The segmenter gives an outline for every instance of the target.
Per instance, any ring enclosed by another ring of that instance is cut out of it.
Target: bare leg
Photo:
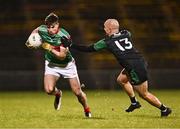
[[[47,94],[52,95],[54,95],[55,96],[54,105],[55,110],[59,110],[61,105],[61,102],[62,92],[55,87],[57,81],[59,77],[56,77],[58,76],[47,74],[49,75],[45,75],[44,78],[44,88]]]
[[[138,92],[140,97],[141,97],[151,104],[152,105],[158,108],[160,108],[162,104],[157,97],[152,94],[153,93],[148,92],[148,82],[146,81],[140,85],[136,86],[134,86],[134,89]]]
[[[124,74],[120,74],[117,79],[118,84],[122,86],[126,93],[127,93],[129,97],[134,97],[135,95],[134,91],[132,86],[128,80],[127,76]]]
[[[77,97],[79,102],[80,102],[84,109],[84,110],[86,117],[91,117],[90,109],[87,103],[87,99],[86,94],[82,91],[80,86],[79,79],[80,78],[76,77],[74,78],[69,78],[70,85],[73,92]]]
[[[59,77],[58,77],[54,75],[53,75],[48,74],[44,76],[44,88],[47,94],[52,95],[54,95],[58,92],[56,88],[55,87],[57,81]]]
[[[123,69],[117,79],[117,81],[123,88],[128,95],[131,101],[131,105],[124,111],[129,112],[131,112],[135,110],[136,109],[140,108],[141,106],[139,102],[137,100],[135,96],[135,94],[133,88],[133,87],[130,83],[126,74],[125,73],[124,69]]]
[[[148,83],[146,80],[145,82],[137,86],[134,86],[134,89],[140,94],[138,95],[147,101],[147,102],[156,107],[160,109],[161,111],[161,117],[167,117],[170,113],[171,115],[172,110],[161,103],[157,97],[152,94],[153,93],[148,92]]]

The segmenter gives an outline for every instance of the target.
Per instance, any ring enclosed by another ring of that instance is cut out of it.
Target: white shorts
[[[73,60],[66,65],[68,66],[62,67],[57,65],[59,64],[55,64],[50,62],[49,63],[46,59],[45,64],[45,73],[44,73],[45,75],[49,74],[54,75],[59,77],[61,76],[65,78],[73,78],[77,77],[78,79],[77,69],[75,63],[75,61]]]

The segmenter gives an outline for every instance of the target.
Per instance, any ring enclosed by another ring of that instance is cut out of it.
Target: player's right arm
[[[94,47],[94,44],[87,46],[82,45],[72,44],[71,48],[75,49],[82,52],[95,52],[96,51]]]
[[[99,41],[88,46],[73,44],[72,44],[71,48],[75,49],[79,51],[86,52],[95,52],[103,49],[106,48],[106,44],[104,40],[104,39],[100,40]]]
[[[51,45],[48,43],[43,43],[42,46],[43,49],[52,53],[60,60],[61,60],[65,59],[69,50],[69,49],[62,46],[56,46],[56,47]]]

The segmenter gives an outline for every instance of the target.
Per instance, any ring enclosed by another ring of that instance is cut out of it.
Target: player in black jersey
[[[70,46],[75,49],[80,51],[87,52],[95,52],[104,49],[106,49],[113,54],[118,61],[120,65],[124,68],[119,75],[117,79],[118,84],[120,84],[124,89],[130,98],[131,102],[131,104],[126,110],[126,112],[131,112],[136,109],[141,107],[140,103],[139,103],[135,97],[134,88],[138,93],[140,97],[141,97],[152,105],[160,109],[161,111],[161,116],[167,116],[172,112],[170,108],[167,107],[159,101],[157,97],[152,94],[148,91],[148,81],[146,63],[142,56],[140,54],[134,47],[132,43],[131,34],[129,31],[125,30],[119,31],[119,22],[115,19],[107,19],[104,24],[104,29],[107,35],[108,36],[103,39],[102,39],[95,43],[89,46],[85,46],[74,44],[69,40],[65,38],[62,39],[65,44],[64,45]]]

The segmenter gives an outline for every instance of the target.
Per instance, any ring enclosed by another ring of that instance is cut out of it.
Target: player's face
[[[55,23],[49,26],[47,26],[47,29],[50,35],[51,33],[52,35],[57,33],[59,30],[59,23],[57,23],[59,22]]]

